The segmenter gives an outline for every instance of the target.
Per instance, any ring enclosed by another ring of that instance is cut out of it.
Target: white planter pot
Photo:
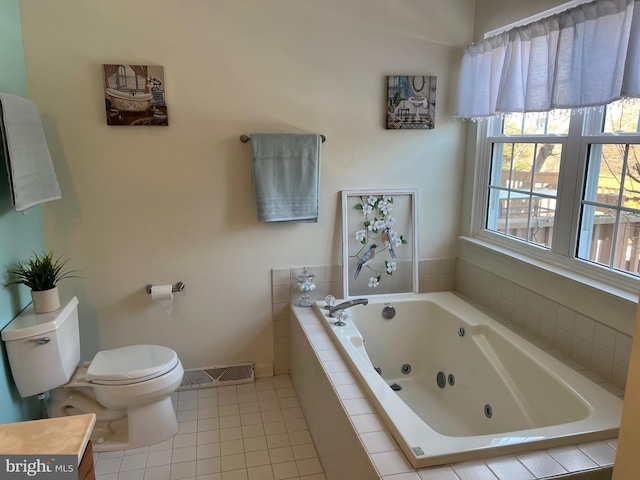
[[[54,287],[53,289],[42,291],[31,291],[34,309],[36,313],[46,313],[54,311],[60,308],[60,303],[58,287]]]

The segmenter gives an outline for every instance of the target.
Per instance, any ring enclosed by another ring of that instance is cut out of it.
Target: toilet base
[[[125,410],[107,409],[98,402],[90,387],[62,387],[52,391],[49,406],[49,415],[53,417],[91,413],[96,414],[96,422],[91,437],[94,452],[102,452],[132,449],[162,442],[175,435],[178,429],[178,423],[170,396],[139,405],[133,405]]]
[[[129,407],[127,416],[119,420],[108,422],[98,422],[91,437],[94,452],[104,452],[131,449],[162,442],[176,434],[178,430],[178,424],[170,396],[155,402]]]

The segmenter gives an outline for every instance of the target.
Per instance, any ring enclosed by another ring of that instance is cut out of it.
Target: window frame
[[[577,257],[578,252],[581,208],[583,192],[587,173],[589,145],[609,143],[640,144],[640,133],[599,133],[604,107],[598,107],[572,112],[568,134],[522,135],[505,135],[501,133],[502,119],[497,117],[481,120],[477,122],[474,180],[474,190],[471,209],[471,237],[486,247],[512,256],[528,263],[555,271],[561,270],[568,277],[581,276],[583,282],[604,290],[619,289],[636,294],[640,289],[640,276],[610,269]],[[492,164],[492,147],[494,143],[544,141],[563,144],[559,175],[554,233],[550,249],[511,237],[487,229],[489,209],[489,187]]]

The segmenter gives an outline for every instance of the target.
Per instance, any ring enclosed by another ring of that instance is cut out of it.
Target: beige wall
[[[270,267],[338,262],[340,258],[339,191],[344,189],[417,187],[419,191],[420,258],[455,257],[455,240],[458,233],[465,130],[461,123],[450,119],[452,91],[462,46],[471,40],[474,0],[449,0],[445,9],[439,0],[322,0],[227,1],[215,0],[161,1],[144,0],[20,0],[29,95],[40,107],[64,198],[43,207],[47,246],[70,257],[72,267],[81,269],[85,278],[61,285],[63,293],[79,296],[83,357],[90,358],[97,349],[135,343],[159,343],[175,348],[187,368],[254,360],[262,373],[268,373],[273,360],[270,300]],[[320,214],[319,224],[257,224],[250,170],[249,146],[239,142],[239,134],[254,132],[317,132],[328,136],[322,152]],[[101,74],[102,63],[164,65],[170,127],[110,127],[105,124]],[[436,129],[432,131],[386,131],[383,125],[386,74],[425,74],[438,76]],[[151,303],[143,288],[149,283],[172,283],[184,281],[187,289],[176,295],[172,314]]]
[[[617,480],[625,480],[640,477],[640,458],[638,454],[638,443],[640,439],[640,336],[636,333],[640,332],[640,310],[638,310],[635,322],[635,331],[629,369],[623,414],[613,478]]]

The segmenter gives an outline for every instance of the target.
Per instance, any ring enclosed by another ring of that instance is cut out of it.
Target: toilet
[[[98,352],[91,361],[79,365],[80,351],[77,298],[73,297],[56,311],[37,315],[30,305],[2,330],[2,339],[5,343],[13,378],[22,398],[51,392],[48,410],[51,417],[95,412],[97,420],[91,438],[95,452],[131,449],[153,444],[166,440],[177,432],[178,424],[170,396],[182,382],[184,369],[175,351],[167,347],[155,345],[131,345]]]

